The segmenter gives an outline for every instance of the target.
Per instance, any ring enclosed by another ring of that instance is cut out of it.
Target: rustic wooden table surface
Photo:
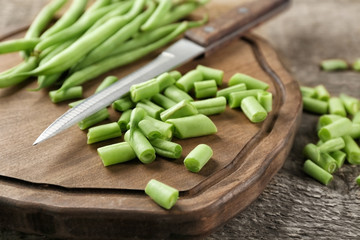
[[[236,217],[228,222],[207,238],[207,240],[224,239],[287,239],[291,238],[312,239],[360,239],[360,187],[356,185],[354,180],[356,176],[360,175],[360,166],[354,166],[346,165],[334,175],[334,181],[327,187],[323,186],[306,176],[302,171],[303,157],[301,152],[305,144],[309,142],[317,142],[315,128],[318,116],[304,112],[301,125],[296,137],[292,150],[283,167],[273,179],[256,201]],[[278,52],[284,64],[292,75],[303,85],[314,86],[321,83],[325,85],[334,96],[343,91],[360,99],[360,73],[349,71],[334,73],[326,73],[319,70],[318,64],[322,59],[331,58],[343,58],[351,62],[360,55],[360,30],[359,26],[360,18],[360,0],[293,0],[292,6],[287,12],[256,29],[255,32],[267,39]],[[21,27],[23,22],[33,18],[30,13],[43,4],[45,0],[31,1],[36,3],[28,4],[21,0],[12,0],[12,5],[5,0],[0,0],[0,34],[5,34]],[[12,240],[21,239],[50,239],[43,236],[30,235],[5,229],[0,229],[0,239]],[[13,8],[14,2],[18,2],[19,7]]]

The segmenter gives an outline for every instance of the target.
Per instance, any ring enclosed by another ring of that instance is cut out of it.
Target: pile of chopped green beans
[[[316,144],[310,143],[305,146],[304,153],[306,160],[304,164],[304,171],[309,175],[323,184],[328,185],[333,179],[333,173],[337,170],[341,168],[346,160],[349,164],[356,165],[360,165],[360,148],[357,142],[360,137],[360,100],[346,94],[342,93],[337,97],[331,96],[327,89],[322,84],[315,87],[308,87],[302,86],[301,89],[304,110],[312,113],[321,114],[317,126],[319,140]],[[360,185],[360,175],[355,181]]]
[[[82,92],[78,89],[82,84],[108,71],[131,63],[166,45],[188,29],[203,25],[207,20],[207,16],[198,21],[188,21],[182,20],[197,8],[207,3],[210,0],[129,0],[125,1],[105,0],[97,0],[90,5],[88,0],[72,0],[70,6],[55,24],[51,25],[53,18],[57,13],[69,0],[53,0],[42,9],[29,28],[24,38],[0,42],[0,54],[20,51],[24,61],[20,64],[0,74],[0,89],[16,85],[32,77],[38,77],[38,87],[31,90],[39,90],[46,87],[55,87],[62,84],[60,88],[49,93],[51,100],[55,103],[69,99],[82,97]]]
[[[189,71],[183,75],[177,71],[167,72],[145,82],[131,86],[130,91],[111,105],[116,112],[121,112],[120,119],[116,122],[93,126],[110,117],[109,110],[105,108],[80,122],[79,127],[83,130],[89,128],[87,135],[87,143],[91,144],[109,139],[123,137],[124,141],[98,148],[98,153],[105,167],[137,159],[144,164],[151,164],[159,156],[168,160],[180,159],[182,155],[182,145],[172,141],[173,138],[182,139],[211,135],[217,133],[217,127],[209,116],[223,113],[226,109],[228,101],[231,108],[240,108],[252,123],[262,122],[272,109],[272,94],[266,91],[269,85],[264,82],[244,74],[237,73],[230,78],[229,86],[224,86],[223,81],[224,72],[218,69],[211,68],[206,66],[198,65],[196,69]],[[148,195],[161,206],[168,210],[174,205],[178,197],[178,191],[166,185],[155,180],[151,180],[145,190]],[[183,160],[184,165],[187,170],[194,173],[200,172],[213,155],[211,147],[205,144],[198,144]],[[112,84],[115,80],[113,76],[107,76],[97,89],[96,92]],[[198,84],[205,83],[201,90],[206,89],[210,81],[210,94],[198,94]],[[68,104],[71,108],[82,100]],[[237,102],[231,106],[230,102]]]

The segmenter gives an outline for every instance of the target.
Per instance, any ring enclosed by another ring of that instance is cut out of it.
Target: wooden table
[[[323,186],[306,176],[302,171],[303,157],[301,152],[306,143],[317,141],[315,127],[318,116],[305,113],[291,152],[284,166],[265,189],[258,199],[245,210],[211,235],[206,239],[247,239],[302,238],[315,239],[319,238],[328,239],[354,239],[359,236],[360,212],[360,188],[355,184],[354,179],[360,172],[360,167],[347,165],[335,174],[334,181],[327,187]],[[256,30],[257,33],[265,37],[278,51],[285,65],[297,80],[302,84],[312,86],[323,83],[334,96],[341,92],[345,92],[356,97],[360,98],[360,73],[348,71],[339,73],[326,73],[319,71],[318,62],[326,58],[340,57],[350,61],[360,56],[360,29],[358,28],[360,4],[357,0],[346,0],[342,1],[330,0],[317,1],[313,0],[294,0],[292,8],[287,12]],[[18,22],[12,21],[13,29],[21,25],[26,9],[7,9],[6,0],[0,0],[0,16],[6,14],[16,18]],[[36,236],[3,229],[0,233],[0,239],[50,239],[43,236]],[[11,23],[3,20],[2,26]],[[42,1],[36,1],[40,6]],[[30,14],[25,17],[31,19]]]

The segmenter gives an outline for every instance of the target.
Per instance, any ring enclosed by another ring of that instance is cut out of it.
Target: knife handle
[[[235,8],[223,15],[211,21],[204,26],[188,30],[185,35],[189,39],[201,45],[207,49],[213,49],[214,47],[222,45],[230,40],[239,36],[243,33],[256,26],[279,12],[289,5],[290,0],[252,0]]]

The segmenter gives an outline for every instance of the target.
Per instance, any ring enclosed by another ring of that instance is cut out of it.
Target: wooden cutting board
[[[298,85],[280,63],[273,49],[263,40],[253,35],[249,35],[241,39],[236,40],[205,58],[193,61],[177,69],[183,73],[195,68],[199,64],[221,69],[225,71],[223,88],[234,73],[241,72],[267,82],[274,97],[273,110],[264,122],[259,124],[251,124],[239,109],[228,109],[222,114],[210,117],[218,128],[218,133],[213,135],[184,140],[175,140],[184,147],[181,159],[173,161],[166,160],[158,157],[155,162],[145,165],[136,160],[130,162],[109,167],[104,167],[96,152],[96,148],[124,140],[120,138],[92,145],[86,145],[86,132],[74,126],[65,132],[35,147],[31,145],[39,134],[54,120],[68,109],[67,102],[55,105],[51,103],[48,97],[48,90],[32,92],[26,90],[36,86],[35,81],[28,81],[15,87],[0,90],[0,212],[0,225],[25,232],[44,234],[52,237],[102,239],[134,238],[192,238],[206,235],[248,206],[262,191],[275,173],[280,169],[291,147],[301,114],[301,97]],[[180,190],[180,198],[176,205],[169,211],[162,209],[147,197],[143,190],[147,182],[153,178],[168,184]],[[205,143],[211,146],[214,151],[214,155],[207,165],[197,174],[187,171],[183,165],[183,158],[199,143]],[[157,52],[134,64],[115,70],[84,85],[86,96],[90,96],[104,77],[111,74],[120,77],[127,75],[156,56]],[[18,63],[20,59],[17,54],[0,55],[0,70],[2,71]],[[110,109],[111,117],[107,122],[117,121],[120,114]],[[21,33],[11,38],[20,37],[25,33]]]

